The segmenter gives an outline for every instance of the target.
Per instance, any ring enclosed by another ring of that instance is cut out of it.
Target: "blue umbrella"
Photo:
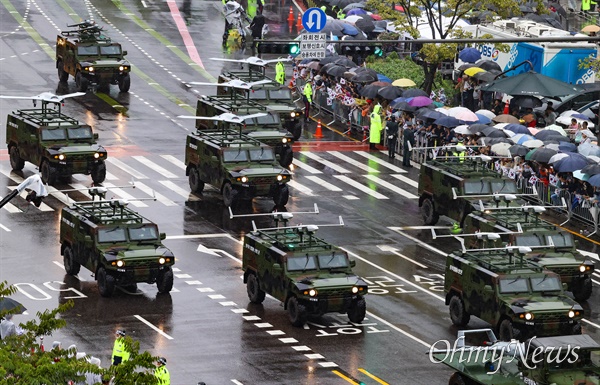
[[[511,123],[505,126],[504,129],[509,130],[515,133],[516,134],[523,134],[530,135],[530,131],[524,126],[519,124]]]
[[[387,82],[392,83],[392,80],[386,76],[378,73],[377,75],[378,79],[378,81]]]
[[[595,163],[594,161],[589,159],[582,155],[578,153],[569,153],[569,156],[566,157],[553,164],[555,171],[560,172],[572,172],[580,170],[589,164]]]
[[[474,63],[481,58],[481,54],[478,49],[470,47],[469,47],[462,49],[459,53],[459,59],[467,63]]]
[[[485,115],[479,114],[476,113],[476,116],[480,119],[476,122],[478,123],[483,124],[489,124],[491,121],[491,119]]]
[[[559,151],[564,152],[562,153],[573,152],[577,152],[577,146],[573,143],[568,142],[564,142],[559,144]]]
[[[459,120],[453,117],[449,116],[445,116],[435,120],[434,123],[439,126],[442,126],[451,128],[459,126],[461,123]]]
[[[580,144],[578,147],[578,153],[585,156],[589,156],[591,155],[596,156],[600,156],[600,147],[594,144],[586,142],[587,143]]]
[[[367,13],[368,12],[361,8],[354,8],[347,12],[346,16],[357,15],[366,15]]]
[[[600,174],[595,174],[597,175],[592,175],[587,181],[590,185],[596,187],[600,187]]]
[[[570,117],[584,120],[589,121],[590,121],[590,118],[587,116],[583,114],[579,113],[575,113],[575,114],[570,115]]]
[[[359,34],[359,32],[357,28],[349,24],[346,24],[342,30],[341,32],[346,35],[353,36],[355,36]]]

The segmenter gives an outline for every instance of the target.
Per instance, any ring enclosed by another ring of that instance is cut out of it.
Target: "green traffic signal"
[[[299,44],[295,43],[291,43],[289,47],[289,54],[294,55],[296,55],[300,53],[300,48]]]
[[[375,46],[374,49],[373,54],[378,57],[382,57],[384,52],[383,51],[382,47],[379,46]]]

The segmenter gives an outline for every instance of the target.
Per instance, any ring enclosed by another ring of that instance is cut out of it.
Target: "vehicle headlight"
[[[529,313],[526,313],[525,315],[525,319],[528,320],[532,320],[533,318],[533,314]]]
[[[282,138],[282,143],[284,143],[284,144],[288,142],[288,138]]]
[[[241,182],[245,183],[248,182],[248,177],[244,176],[241,177]]]
[[[292,118],[296,117],[296,112],[291,112],[291,114],[290,114]]]
[[[582,313],[578,310],[575,310],[571,309],[568,314],[569,318],[573,318],[577,316],[580,316],[581,314]]]
[[[120,66],[119,69],[121,71],[122,71],[126,68],[124,66]]]
[[[283,180],[283,176],[282,175],[278,175],[277,177],[277,181],[282,181]]]
[[[94,72],[94,67],[92,66],[84,68],[89,72]]]
[[[588,267],[584,265],[580,265],[579,269],[581,273],[585,272],[588,268]]]
[[[161,257],[160,259],[159,257],[159,264],[164,264],[166,262],[165,258]]]
[[[66,155],[64,154],[60,154],[57,156],[54,157],[58,159],[60,160],[61,160],[61,161],[66,159]]]
[[[118,260],[116,264],[117,264],[118,267],[123,267],[125,263],[123,262],[125,261],[119,260]]]
[[[357,286],[353,286],[352,289],[352,293],[354,294],[358,293],[359,289]]]
[[[317,291],[315,289],[311,289],[310,291],[309,289],[309,294],[312,298],[313,297],[317,295]]]
[[[96,152],[95,154],[94,152],[94,158],[98,159],[101,155],[101,154]]]

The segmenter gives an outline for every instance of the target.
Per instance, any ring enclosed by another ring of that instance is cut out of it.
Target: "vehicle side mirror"
[[[127,50],[124,50],[122,54],[124,55],[122,56],[126,56],[128,54]]]
[[[99,135],[98,133],[94,133],[93,135],[93,139],[95,140],[99,139]]]
[[[219,161],[218,160],[217,156],[211,156],[211,160],[217,162],[215,161]]]
[[[90,247],[93,246],[93,241],[90,235],[85,235],[84,240],[84,244],[86,247]]]
[[[159,236],[160,240],[165,240],[166,238],[166,233],[160,233]]]
[[[354,260],[350,260],[350,267],[353,268],[356,266],[356,261]]]
[[[566,283],[562,283],[562,287],[563,291],[567,291],[568,289],[568,284]]]
[[[493,292],[492,286],[490,285],[485,285],[484,287],[484,291],[487,292],[491,293],[492,292]]]
[[[273,267],[274,272],[278,273],[282,272],[282,268],[280,264],[279,263],[275,263],[274,262]]]

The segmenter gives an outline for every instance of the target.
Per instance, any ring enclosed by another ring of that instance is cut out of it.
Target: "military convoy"
[[[173,266],[176,260],[172,252],[162,244],[161,240],[165,239],[166,235],[160,232],[157,225],[127,207],[128,202],[121,200],[100,200],[75,203],[62,209],[60,223],[60,248],[66,273],[74,276],[78,274],[82,266],[91,271],[97,282],[100,294],[104,297],[112,297],[116,287],[135,288],[137,283],[144,282],[150,284],[156,283],[159,293],[169,293],[173,286]],[[89,193],[94,197],[104,198],[107,190],[100,188],[92,188]]]
[[[319,316],[330,312],[347,313],[349,320],[354,323],[362,323],[366,313],[366,302],[364,298],[368,291],[368,285],[364,280],[353,273],[352,269],[355,265],[355,261],[349,259],[348,254],[343,250],[314,235],[319,226],[311,225],[285,226],[292,217],[291,213],[273,213],[277,222],[283,222],[283,226],[265,229],[257,229],[245,235],[242,256],[243,280],[246,285],[249,299],[253,303],[259,304],[263,302],[267,293],[282,302],[291,322],[295,326],[302,326],[309,316]]]
[[[56,66],[60,82],[67,82],[69,75],[75,79],[77,90],[85,93],[90,85],[105,90],[112,84],[118,84],[120,92],[129,92],[131,81],[130,77],[131,65],[125,58],[127,51],[122,50],[122,46],[104,34],[102,28],[98,26],[92,21],[85,21],[67,27],[78,27],[74,30],[63,31],[57,36],[56,53]]]
[[[106,176],[106,165],[107,151],[97,143],[98,134],[94,133],[91,126],[83,124],[76,120],[61,113],[60,106],[65,97],[84,95],[80,93],[58,96],[49,93],[45,93],[30,97],[19,97],[41,102],[41,109],[21,109],[7,115],[6,140],[12,170],[19,171],[23,169],[27,160],[39,168],[43,182],[52,185],[59,179],[68,179],[74,174],[82,174],[91,175],[94,184],[102,183]],[[54,104],[56,108],[51,108],[48,104]]]

